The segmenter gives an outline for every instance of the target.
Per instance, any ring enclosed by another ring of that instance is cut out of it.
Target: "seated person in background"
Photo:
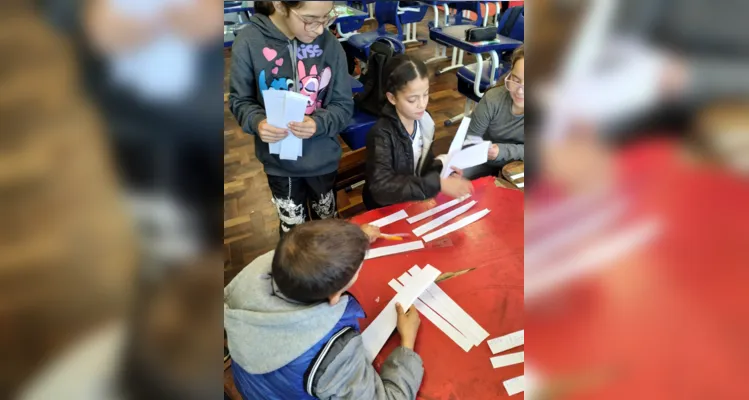
[[[429,81],[426,65],[421,61],[409,55],[403,54],[391,58],[384,71],[387,102],[382,111],[382,115],[367,135],[367,155],[366,178],[363,195],[364,204],[369,210],[401,202],[430,199],[441,192],[451,197],[460,197],[472,191],[471,183],[461,178],[460,171],[449,178],[440,178],[442,163],[434,158],[431,147],[434,139],[435,127],[433,120],[426,110],[429,98]]]
[[[503,166],[511,161],[524,160],[524,44],[513,52],[511,63],[511,69],[504,79],[504,85],[488,90],[470,116],[471,120],[463,147],[486,140],[492,142],[488,156],[488,163],[464,170],[464,176],[469,179],[474,179],[485,176],[498,176]]]
[[[246,267],[229,283],[224,292],[224,324],[233,361],[232,370],[236,387],[245,399],[415,399],[424,373],[421,358],[413,350],[420,321],[418,312],[413,307],[406,312],[397,304],[398,318],[397,327],[402,344],[392,352],[382,366],[379,374],[366,358],[357,320],[366,316],[356,299],[346,292],[356,281],[371,239],[359,226],[341,220],[328,219],[309,222],[296,226],[283,236],[275,250],[259,257]]]

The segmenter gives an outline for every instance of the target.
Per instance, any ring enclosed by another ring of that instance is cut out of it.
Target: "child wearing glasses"
[[[479,103],[471,114],[471,119],[464,146],[485,140],[491,141],[492,145],[489,151],[487,163],[476,167],[466,169],[463,173],[466,178],[473,179],[489,175],[497,176],[503,166],[511,161],[524,160],[524,44],[513,52],[511,60],[511,69],[501,81],[504,84],[486,92]]]
[[[240,32],[232,47],[229,103],[230,109],[245,133],[254,136],[255,154],[264,167],[280,221],[281,237],[293,227],[311,219],[324,219],[335,217],[336,211],[334,187],[341,151],[337,136],[347,125],[353,113],[353,101],[345,53],[339,42],[327,28],[335,21],[334,1],[255,1],[255,14]],[[266,119],[266,106],[262,94],[263,90],[292,90],[309,97],[303,122],[290,124],[285,127],[271,126]],[[284,139],[289,134],[303,139],[303,156],[295,160],[280,159],[279,155],[270,153],[269,145]]]

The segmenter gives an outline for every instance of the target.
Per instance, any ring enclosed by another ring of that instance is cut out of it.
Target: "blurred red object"
[[[598,399],[749,398],[749,389],[741,380],[748,374],[749,301],[744,287],[749,280],[749,217],[749,185],[740,177],[719,166],[701,162],[690,156],[679,141],[650,139],[614,153],[615,174],[610,187],[629,199],[626,219],[609,228],[607,233],[621,228],[622,224],[646,218],[656,218],[660,225],[659,236],[647,244],[607,262],[605,268],[544,294],[530,304],[526,301],[528,365],[540,373],[540,389],[553,398]],[[528,212],[526,218],[543,208],[568,198],[562,189],[536,191],[544,194],[544,206]],[[595,373],[606,373],[606,379],[586,379]],[[526,236],[526,251],[531,252],[533,237]],[[555,229],[562,231],[573,226],[573,222]]]

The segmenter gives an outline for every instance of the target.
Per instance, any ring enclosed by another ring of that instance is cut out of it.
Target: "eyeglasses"
[[[524,89],[524,84],[522,84],[511,79],[509,78],[513,75],[512,74],[508,74],[505,78],[505,87],[510,91],[517,91],[521,89],[525,90]]]
[[[294,9],[289,10],[296,15],[303,23],[306,31],[311,32],[316,30],[323,25],[326,28],[332,25],[338,16],[338,14],[333,10],[331,14],[329,14],[325,20],[321,21],[317,20],[318,21],[310,21],[306,19],[296,12]]]

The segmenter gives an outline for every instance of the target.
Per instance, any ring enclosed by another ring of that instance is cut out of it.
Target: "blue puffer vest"
[[[234,361],[231,366],[236,387],[244,399],[249,400],[314,400],[315,398],[307,394],[304,388],[304,376],[314,358],[335,333],[347,326],[353,327],[356,331],[360,331],[358,319],[365,317],[364,311],[353,296],[349,296],[348,304],[341,318],[331,331],[307,351],[285,366],[277,370],[264,374],[250,374]]]

